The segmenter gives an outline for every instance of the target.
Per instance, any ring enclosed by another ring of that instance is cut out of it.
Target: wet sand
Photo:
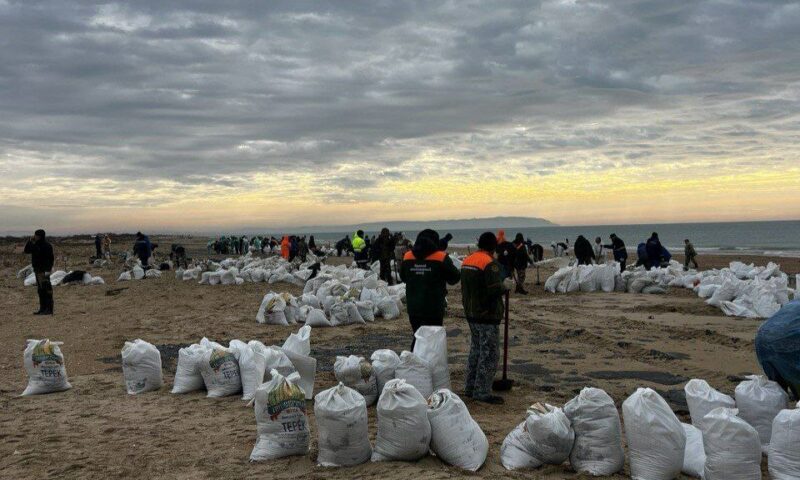
[[[85,259],[94,251],[91,242],[56,244],[56,257],[67,255],[70,268],[86,269],[105,278],[106,286],[55,286],[56,316],[39,318],[30,314],[38,307],[35,287],[25,287],[13,274],[28,262],[7,243],[0,245],[0,309],[0,462],[0,478],[208,478],[453,478],[475,476],[490,478],[579,478],[567,465],[528,472],[507,472],[499,462],[499,448],[506,434],[523,419],[526,406],[539,401],[562,405],[587,385],[605,389],[619,405],[639,386],[651,387],[662,393],[682,420],[689,420],[682,388],[687,380],[698,376],[729,395],[744,375],[759,372],[752,341],[761,321],[727,317],[686,289],[670,289],[666,295],[635,295],[623,293],[548,294],[535,284],[535,270],[529,270],[527,284],[530,296],[512,296],[509,371],[516,384],[502,407],[467,401],[468,407],[489,438],[491,448],[485,466],[476,474],[466,474],[430,456],[419,462],[367,464],[351,468],[327,469],[316,467],[316,439],[312,402],[308,405],[312,435],[310,455],[251,465],[248,460],[256,435],[255,415],[238,397],[208,400],[203,392],[172,396],[170,392],[178,348],[206,337],[224,343],[236,338],[280,345],[297,327],[259,326],[254,319],[262,296],[271,289],[299,294],[301,287],[246,283],[241,286],[209,286],[176,280],[170,271],[159,279],[117,283],[120,262],[106,268],[88,268]],[[315,393],[335,384],[331,366],[336,355],[357,354],[367,357],[377,348],[408,349],[411,337],[406,315],[394,321],[379,320],[367,325],[312,330],[312,355],[319,359]],[[66,392],[26,398],[19,397],[27,382],[21,358],[26,338],[46,338],[65,342],[62,348],[73,389]],[[157,345],[162,352],[166,384],[162,390],[138,396],[126,395],[120,365],[120,350],[124,342],[137,337]],[[462,388],[469,337],[457,287],[450,291],[447,325],[452,383],[457,394]],[[763,265],[773,259],[790,275],[800,272],[800,259],[717,255],[699,257],[702,268],[721,267],[736,259]],[[183,240],[194,258],[206,257],[204,242]],[[371,437],[375,434],[375,410],[369,408]],[[553,270],[551,266],[540,271],[542,283]],[[171,239],[159,238],[158,243],[167,247]]]

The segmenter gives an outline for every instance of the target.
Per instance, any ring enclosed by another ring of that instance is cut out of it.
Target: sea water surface
[[[511,241],[517,232],[548,249],[551,243],[569,239],[569,244],[573,244],[578,235],[583,235],[593,243],[595,237],[600,236],[604,243],[610,243],[609,235],[614,232],[624,241],[629,249],[635,249],[637,244],[646,240],[653,232],[657,232],[662,243],[671,251],[678,253],[682,252],[684,238],[690,239],[697,250],[712,253],[728,254],[732,253],[777,256],[800,257],[800,221],[768,221],[760,222],[688,223],[624,225],[556,226],[506,229],[506,235]],[[475,245],[478,237],[484,230],[471,229],[449,231],[453,236],[452,245],[457,246]],[[353,232],[340,232],[336,233],[321,233],[315,236],[319,240],[337,240]],[[407,236],[413,239],[418,232],[403,232]],[[379,232],[366,232],[371,236]],[[442,236],[449,232],[439,231]],[[498,225],[498,229],[504,226]]]

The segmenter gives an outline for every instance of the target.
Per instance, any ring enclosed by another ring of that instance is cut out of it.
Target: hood
[[[438,233],[431,229],[427,229],[420,232],[412,249],[414,256],[418,259],[423,259],[427,257],[431,254],[439,250],[439,238]]]

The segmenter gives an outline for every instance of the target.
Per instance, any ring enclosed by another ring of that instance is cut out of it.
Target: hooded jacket
[[[46,238],[43,234],[37,242],[30,240],[25,244],[24,253],[31,255],[31,262],[34,272],[39,273],[52,271],[54,263],[54,257],[53,248],[51,244],[47,242]]]
[[[588,240],[584,236],[579,236],[576,240],[574,244],[574,253],[576,258],[581,259],[589,258],[590,259],[594,259],[594,252],[592,246]]]
[[[412,249],[405,253],[400,270],[400,278],[406,285],[406,298],[409,317],[424,318],[439,320],[444,318],[446,307],[445,297],[447,292],[446,284],[454,285],[460,281],[460,273],[446,253],[438,249],[438,240],[426,235],[420,235]]]

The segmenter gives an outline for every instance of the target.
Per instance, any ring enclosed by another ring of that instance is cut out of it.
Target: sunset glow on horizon
[[[0,233],[28,232],[40,226],[54,233],[137,230],[183,232],[500,216],[536,216],[564,225],[742,221],[800,219],[800,4],[735,1],[598,3],[556,1],[489,3],[307,3],[271,4],[117,3],[95,6],[72,1],[36,4],[0,0],[0,33],[4,46],[0,106]]]

